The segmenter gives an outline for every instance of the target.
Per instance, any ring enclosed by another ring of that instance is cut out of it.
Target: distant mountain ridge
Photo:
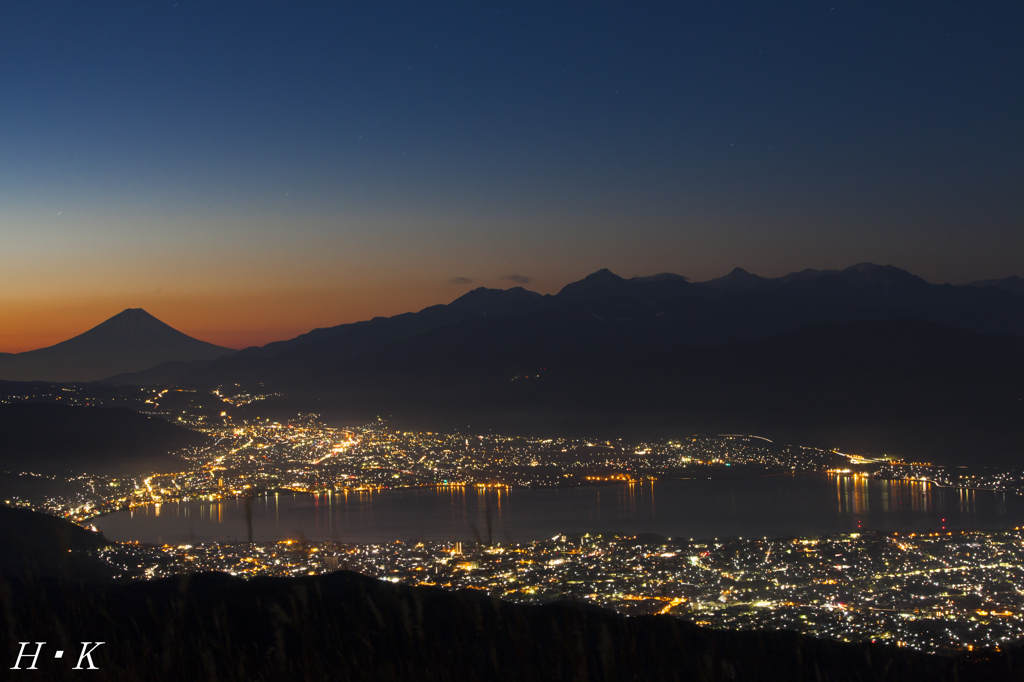
[[[696,283],[671,273],[626,279],[604,268],[564,287],[556,295],[543,295],[517,287],[505,290],[476,288],[447,305],[433,305],[418,312],[313,330],[300,336],[209,361],[160,365],[144,373],[117,376],[112,381],[129,384],[178,383],[207,388],[224,383],[260,383],[293,389],[320,382],[328,370],[399,345],[415,347],[419,338],[426,342],[437,330],[446,330],[454,345],[480,343],[478,328],[487,321],[508,320],[505,339],[517,338],[520,346],[534,347],[540,356],[556,348],[571,347],[580,352],[644,352],[649,349],[712,348],[730,343],[754,341],[792,332],[808,324],[826,322],[843,323],[872,320],[918,319],[978,333],[1024,336],[1024,299],[1005,287],[936,285],[895,266],[861,263],[842,270],[805,270],[777,278],[763,278],[738,268],[722,278]],[[495,358],[505,340],[494,341]]]
[[[1024,296],[1024,278],[1016,276],[1012,276],[1003,279],[983,280],[970,283],[969,286],[978,287],[992,287],[1014,293],[1018,295]]]
[[[336,419],[394,414],[428,427],[442,424],[583,433],[633,430],[636,435],[741,432],[781,438],[786,442],[958,462],[968,453],[972,462],[1015,463],[1024,455],[1024,446],[1016,427],[1024,418],[1024,297],[1000,287],[935,285],[899,268],[863,263],[841,270],[805,270],[769,280],[738,269],[721,279],[694,283],[673,274],[626,279],[603,269],[548,296],[521,289],[476,289],[446,305],[432,306],[418,312],[317,330],[296,338],[210,361],[161,366],[134,376],[116,378],[119,383],[163,382],[202,389],[235,383],[283,395],[251,407],[255,416],[311,411]]]
[[[143,370],[172,361],[187,362],[199,360],[211,360],[236,351],[193,338],[174,329],[141,309],[127,309],[82,334],[52,346],[16,354],[0,353],[0,379],[16,381],[84,382],[101,380],[112,375]]]

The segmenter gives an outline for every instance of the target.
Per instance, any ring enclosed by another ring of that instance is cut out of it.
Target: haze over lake
[[[676,480],[552,489],[484,489],[472,487],[415,488],[314,495],[285,493],[260,496],[251,501],[252,540],[261,541],[299,538],[357,543],[373,543],[413,539],[467,541],[492,538],[496,542],[536,540],[563,533],[656,533],[671,537],[701,538],[817,535],[856,530],[904,531],[1011,527],[1024,524],[1024,495],[941,487],[928,483],[871,479],[842,475],[783,475],[757,478],[722,480]],[[94,519],[94,523],[110,540],[158,543],[246,541],[249,535],[246,502],[240,498],[213,502],[197,501],[139,508]]]

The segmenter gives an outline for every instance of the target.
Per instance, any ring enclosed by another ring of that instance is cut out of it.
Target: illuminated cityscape
[[[823,449],[775,444],[761,437],[734,435],[697,437],[657,442],[629,442],[622,439],[538,438],[452,433],[397,431],[383,420],[353,428],[329,428],[313,414],[282,422],[258,419],[238,420],[216,406],[232,407],[239,401],[254,402],[266,396],[158,390],[141,390],[129,398],[145,410],[211,436],[212,445],[180,452],[188,466],[185,471],[131,478],[82,474],[60,481],[74,486],[74,492],[31,500],[11,498],[7,504],[21,504],[83,522],[103,513],[149,504],[248,497],[272,491],[319,492],[445,485],[521,487],[568,486],[586,483],[740,475],[752,472],[812,472],[848,465],[849,458]],[[67,391],[60,395],[39,397],[81,404],[124,404],[127,398],[103,399]],[[173,412],[165,403],[176,400]]]
[[[737,477],[763,474],[825,472],[859,478],[912,482],[929,489],[982,490],[1017,492],[1024,490],[1024,472],[977,467],[953,467],[903,461],[896,457],[866,457],[819,448],[780,444],[752,435],[712,435],[639,443],[622,439],[540,438],[484,434],[400,431],[380,420],[353,428],[330,428],[313,413],[282,422],[255,418],[233,418],[226,409],[268,398],[261,394],[142,389],[115,396],[96,396],[93,389],[63,389],[58,395],[10,396],[4,400],[42,399],[92,405],[129,404],[209,435],[211,445],[181,451],[183,471],[134,477],[103,476],[84,472],[69,477],[22,472],[19,476],[49,481],[46,495],[13,495],[4,502],[57,514],[81,522],[104,513],[150,504],[249,497],[275,491],[314,493],[427,486],[565,487],[593,483],[650,480]]]
[[[696,542],[687,539],[616,536],[561,536],[529,543],[395,542],[380,544],[287,541],[254,543],[145,546],[123,545],[100,552],[123,576],[153,578],[204,571],[222,571],[241,576],[295,576],[349,569],[392,582],[484,591],[497,598],[522,602],[540,602],[562,599],[581,600],[629,614],[671,614],[707,626],[735,629],[785,629],[847,641],[879,641],[931,652],[997,647],[1024,636],[1024,530],[926,533],[853,533],[806,539],[726,539]]]
[[[931,652],[1000,646],[1024,634],[1024,531],[946,531],[923,533],[879,533],[868,531],[809,538],[724,538],[712,540],[605,534],[563,535],[534,542],[401,541],[365,544],[303,540],[112,545],[99,554],[123,578],[155,578],[201,571],[223,571],[242,576],[295,576],[347,569],[395,582],[481,591],[512,601],[581,600],[629,614],[667,613],[707,626],[738,629],[776,628],[850,641],[882,641]],[[933,492],[950,485],[969,508],[971,489],[1020,490],[1020,474],[909,463],[896,458],[867,458],[831,450],[778,444],[756,436],[728,434],[652,442],[401,431],[382,420],[351,428],[330,428],[310,413],[283,422],[232,417],[227,409],[267,398],[261,394],[141,389],[132,398],[144,408],[211,436],[210,445],[179,452],[187,464],[184,471],[125,478],[84,474],[68,477],[19,474],[61,485],[72,492],[6,502],[68,517],[86,526],[95,516],[125,509],[203,501],[213,503],[276,493],[361,494],[395,487],[497,488],[643,484],[652,480],[732,477],[826,471],[836,480],[839,505],[857,514],[869,510],[866,480],[879,479],[888,492],[873,502],[883,511],[900,504],[927,511]],[[73,389],[42,398],[90,404],[126,400],[124,395],[103,398]],[[7,400],[42,399],[38,396],[9,396]]]

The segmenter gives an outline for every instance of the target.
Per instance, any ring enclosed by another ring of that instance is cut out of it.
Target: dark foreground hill
[[[111,576],[110,568],[85,553],[110,544],[101,534],[85,529],[62,519],[24,509],[0,506],[0,576],[11,578],[32,578],[47,577],[82,580],[96,580]]]
[[[77,407],[38,403],[0,404],[0,469],[8,471],[28,471],[59,474],[82,473],[128,475],[162,471],[182,470],[188,465],[181,458],[168,453],[179,448],[202,445],[208,441],[206,436],[177,426],[162,419],[141,414],[125,408]]]
[[[10,582],[0,585],[4,632],[3,667],[12,667],[21,641],[47,642],[32,680],[68,679],[84,641],[106,642],[94,652],[90,680],[415,680],[419,681],[544,680],[866,681],[871,680],[1024,680],[1024,655],[1015,650],[984,656],[939,657],[876,645],[845,644],[782,632],[734,632],[707,630],[667,616],[627,617],[570,601],[546,605],[517,605],[470,592],[451,593],[435,588],[397,586],[345,571],[319,577],[238,579],[221,574],[202,574],[134,584],[61,585],[53,581]],[[66,652],[63,659],[53,658],[57,648]]]
[[[235,351],[190,337],[174,329],[141,309],[127,309],[84,333],[50,347],[14,354],[0,352],[0,379],[14,381],[88,382],[97,381],[115,374],[140,371],[164,363],[177,361],[185,362],[218,358]]]

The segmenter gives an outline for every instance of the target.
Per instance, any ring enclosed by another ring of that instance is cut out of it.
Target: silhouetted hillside
[[[34,578],[49,576],[70,580],[95,580],[108,578],[112,573],[107,565],[83,553],[111,544],[102,534],[90,531],[62,519],[24,509],[10,507],[0,504],[0,566],[0,576]]]
[[[783,632],[735,632],[706,630],[668,616],[626,617],[570,601],[546,605],[515,605],[473,592],[449,593],[436,588],[397,586],[344,571],[320,577],[239,579],[220,574],[203,574],[143,583],[63,586],[55,583],[10,583],[0,591],[8,629],[17,636],[7,639],[4,661],[13,661],[18,652],[15,640],[48,642],[32,679],[66,679],[84,641],[105,641],[92,655],[98,670],[89,672],[90,679],[111,680],[402,680],[441,681],[601,680],[808,681],[1021,680],[1023,657],[1017,650],[984,656],[937,657],[879,645],[851,645]],[[52,658],[57,648],[73,653],[70,661]]]
[[[127,372],[113,375],[104,379],[99,383],[112,386],[163,386],[174,385],[183,377],[203,369],[210,364],[211,360],[197,360],[189,362],[175,361],[160,364],[148,369],[137,372]]]
[[[173,450],[207,442],[206,436],[177,426],[158,418],[140,414],[125,408],[76,407],[36,403],[0,404],[0,469],[11,471],[34,471],[38,473],[76,473],[141,474],[153,471],[181,471],[188,465],[181,458],[168,454]]]
[[[308,372],[322,361],[335,362],[357,357],[367,352],[468,320],[492,317],[512,317],[550,306],[552,298],[516,287],[508,290],[479,288],[471,291],[447,305],[432,306],[418,312],[315,330],[290,340],[272,343],[260,348],[249,348],[201,367],[161,367],[159,376],[146,375],[111,377],[110,382],[142,385],[173,376],[175,383],[212,385],[237,382],[262,381],[272,376],[281,377]]]
[[[594,332],[603,322],[583,316],[559,329],[557,318],[535,335],[512,319],[479,320],[444,329],[331,366],[285,393],[304,403],[284,403],[283,409],[313,409],[328,415],[394,415],[423,428],[450,426],[607,435],[676,436],[698,433],[755,433],[786,442],[842,448],[849,452],[888,454],[953,463],[1019,465],[1024,459],[1024,444],[1018,430],[1024,419],[1024,338],[977,334],[917,320],[819,324],[758,342],[725,345],[715,349],[657,347],[652,339],[644,350],[612,346],[618,336]],[[272,407],[260,404],[253,413]]]
[[[504,319],[517,338],[548,351],[573,346],[642,353],[655,348],[713,348],[729,343],[767,339],[818,322],[843,322],[915,318],[976,332],[1024,335],[1024,298],[997,287],[934,285],[895,267],[860,264],[841,271],[806,270],[775,279],[761,278],[739,269],[720,279],[695,284],[673,274],[624,279],[604,269],[566,286],[555,296],[543,296],[518,288],[507,290],[476,289],[448,305],[433,306],[418,312],[316,330],[291,340],[248,349],[202,366],[165,366],[147,375],[119,376],[116,381],[127,383],[159,382],[208,387],[229,383],[303,386],[307,380],[316,381],[324,369],[411,340],[424,338],[436,330],[471,328],[474,321]]]
[[[83,382],[99,380],[117,374],[140,371],[166,362],[177,361],[209,360],[229,354],[235,351],[192,338],[174,329],[140,309],[128,309],[109,319],[85,333],[50,347],[16,354],[0,353],[0,379],[15,381]]]

